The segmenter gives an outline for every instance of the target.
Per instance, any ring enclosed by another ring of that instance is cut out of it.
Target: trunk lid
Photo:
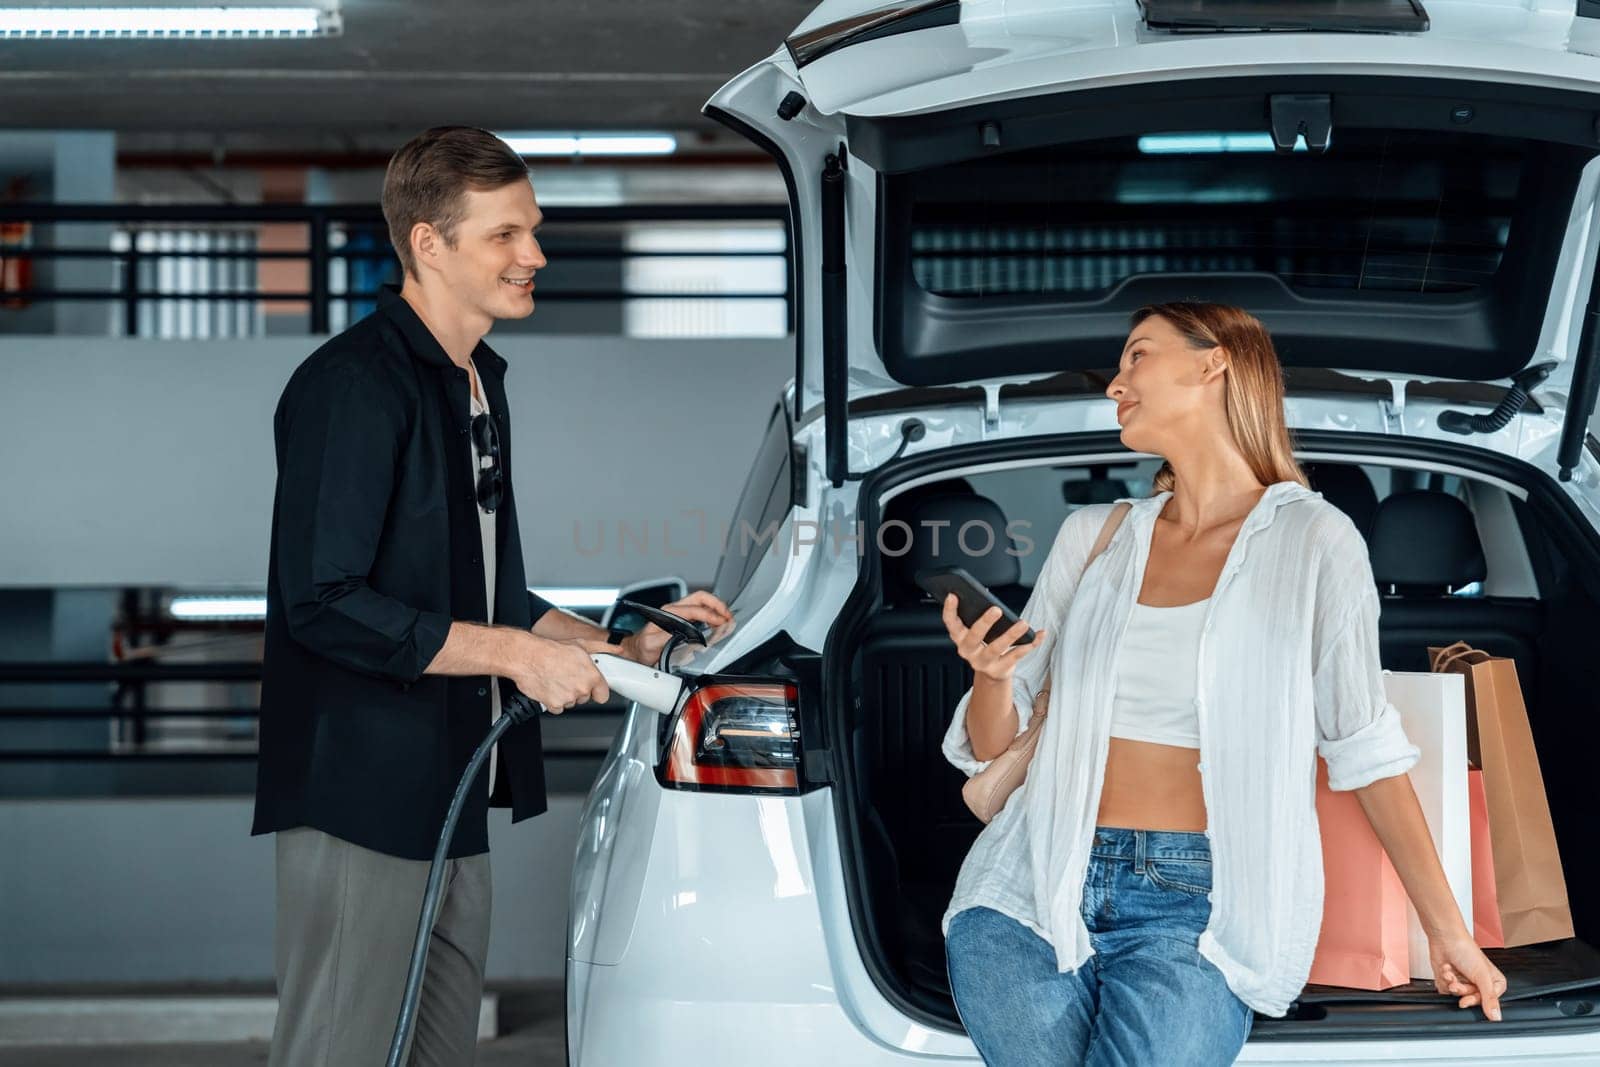
[[[1571,2],[1427,3],[1428,29],[1403,33],[1167,33],[1146,27],[1138,4],[929,0],[883,7],[829,0],[776,52],[723,86],[706,107],[774,154],[790,178],[799,302],[795,409],[843,420],[849,400],[892,389],[1025,380],[1115,365],[1131,311],[1148,302],[1188,298],[1242,304],[1267,323],[1285,366],[1326,368],[1377,378],[1501,381],[1537,362],[1558,364],[1535,395],[1546,407],[1567,408],[1597,248],[1594,220],[1600,173],[1600,22],[1575,15]]]

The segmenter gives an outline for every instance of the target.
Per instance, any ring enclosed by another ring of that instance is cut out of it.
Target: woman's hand
[[[1463,933],[1447,938],[1429,939],[1429,953],[1438,993],[1459,996],[1458,1006],[1464,1009],[1480,1003],[1487,1018],[1492,1021],[1501,1021],[1499,998],[1507,989],[1507,981],[1503,974],[1483,953],[1470,936]]]
[[[955,594],[947,594],[942,608],[942,618],[961,658],[971,667],[975,674],[997,682],[1009,682],[1020,659],[1042,643],[1046,631],[1038,630],[1032,642],[1013,647],[1015,642],[1028,631],[1027,621],[1021,619],[992,642],[986,643],[981,639],[1001,616],[999,607],[991,607],[969,628],[961,622],[957,613],[957,599]]]
[[[1398,875],[1428,934],[1430,959],[1438,993],[1459,997],[1460,1008],[1481,1004],[1487,1019],[1500,1020],[1499,996],[1506,991],[1506,979],[1475,944],[1468,923],[1454,899],[1409,775],[1401,773],[1383,777],[1353,791]]]

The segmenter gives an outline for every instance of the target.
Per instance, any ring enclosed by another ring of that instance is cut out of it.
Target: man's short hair
[[[465,192],[494,190],[529,178],[525,162],[503,141],[488,131],[468,126],[440,126],[425,131],[403,145],[390,159],[385,175],[381,201],[391,240],[407,276],[418,274],[410,243],[410,232],[419,221],[433,224],[450,247],[455,247],[454,229],[464,214]]]

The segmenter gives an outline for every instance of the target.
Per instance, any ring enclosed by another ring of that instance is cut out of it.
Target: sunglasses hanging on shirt
[[[497,430],[492,416],[486,412],[472,417],[470,426],[473,442],[478,452],[479,464],[476,487],[477,502],[487,512],[493,513],[500,505],[503,494],[504,484]]]

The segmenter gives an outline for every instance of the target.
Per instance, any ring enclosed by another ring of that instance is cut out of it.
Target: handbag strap
[[[1131,510],[1131,504],[1126,502],[1117,502],[1106,519],[1080,573],[1080,578],[1089,565],[1106,547],[1127,513]]]
[[[1080,582],[1089,565],[1102,553],[1130,510],[1132,505],[1127,502],[1117,502],[1106,519],[1080,571]],[[1049,692],[1051,679],[1047,672],[1040,694]]]

